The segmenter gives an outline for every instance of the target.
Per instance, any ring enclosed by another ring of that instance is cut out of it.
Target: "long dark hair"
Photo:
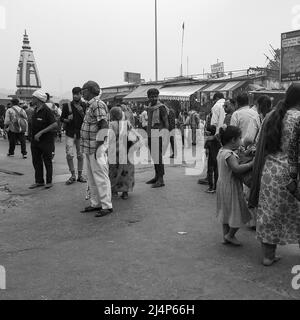
[[[274,154],[281,151],[281,144],[283,124],[283,120],[288,110],[300,104],[300,84],[292,84],[288,89],[286,93],[286,97],[284,101],[280,101],[270,116],[266,125],[266,151],[270,154]]]

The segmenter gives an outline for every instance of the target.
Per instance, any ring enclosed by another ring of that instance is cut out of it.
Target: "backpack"
[[[13,124],[14,130],[18,133],[24,133],[26,132],[28,127],[28,123],[27,121],[21,113],[14,107],[11,108],[15,111],[16,115],[16,117],[14,117]]]
[[[71,103],[70,102],[66,103],[68,104],[69,115],[72,115],[73,111],[72,110]],[[65,132],[68,124],[64,122],[62,126],[62,127]]]
[[[47,105],[53,114],[56,121],[57,122],[61,121],[60,120],[60,116],[58,112],[57,113],[57,108],[55,104],[53,103],[48,103]],[[52,106],[49,105],[51,104]]]

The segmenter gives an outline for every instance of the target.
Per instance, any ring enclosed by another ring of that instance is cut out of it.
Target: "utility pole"
[[[155,0],[155,78],[157,82],[158,80],[158,45],[157,28],[157,0]]]
[[[185,27],[185,23],[183,23],[182,28],[182,40],[181,55],[181,68],[180,75],[182,78],[183,74],[183,57],[184,41],[184,35]]]

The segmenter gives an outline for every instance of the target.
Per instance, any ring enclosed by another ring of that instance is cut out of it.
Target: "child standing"
[[[218,178],[218,168],[217,159],[218,153],[221,147],[221,144],[218,138],[215,134],[216,134],[216,126],[211,126],[208,128],[212,136],[208,137],[204,147],[206,151],[206,153],[208,157],[208,170],[207,172],[209,188],[206,192],[209,193],[216,193],[217,184]]]
[[[251,220],[251,215],[248,209],[246,201],[244,196],[242,182],[234,176],[234,173],[241,174],[250,170],[253,166],[254,161],[241,165],[239,163],[238,156],[235,152],[241,145],[241,131],[239,128],[232,126],[228,126],[226,129],[220,128],[220,137],[223,148],[219,152],[217,159],[218,163],[219,177],[217,187],[217,216],[223,227],[224,244],[231,244],[239,247],[241,244],[235,236],[240,228]]]

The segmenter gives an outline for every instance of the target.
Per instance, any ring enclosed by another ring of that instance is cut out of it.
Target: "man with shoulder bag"
[[[12,105],[6,112],[4,123],[4,125],[8,133],[9,145],[9,151],[7,156],[14,157],[15,147],[18,141],[20,142],[21,146],[21,152],[24,159],[27,159],[25,132],[27,131],[28,125],[27,120],[27,116],[25,112],[19,105],[19,99],[12,99]]]

